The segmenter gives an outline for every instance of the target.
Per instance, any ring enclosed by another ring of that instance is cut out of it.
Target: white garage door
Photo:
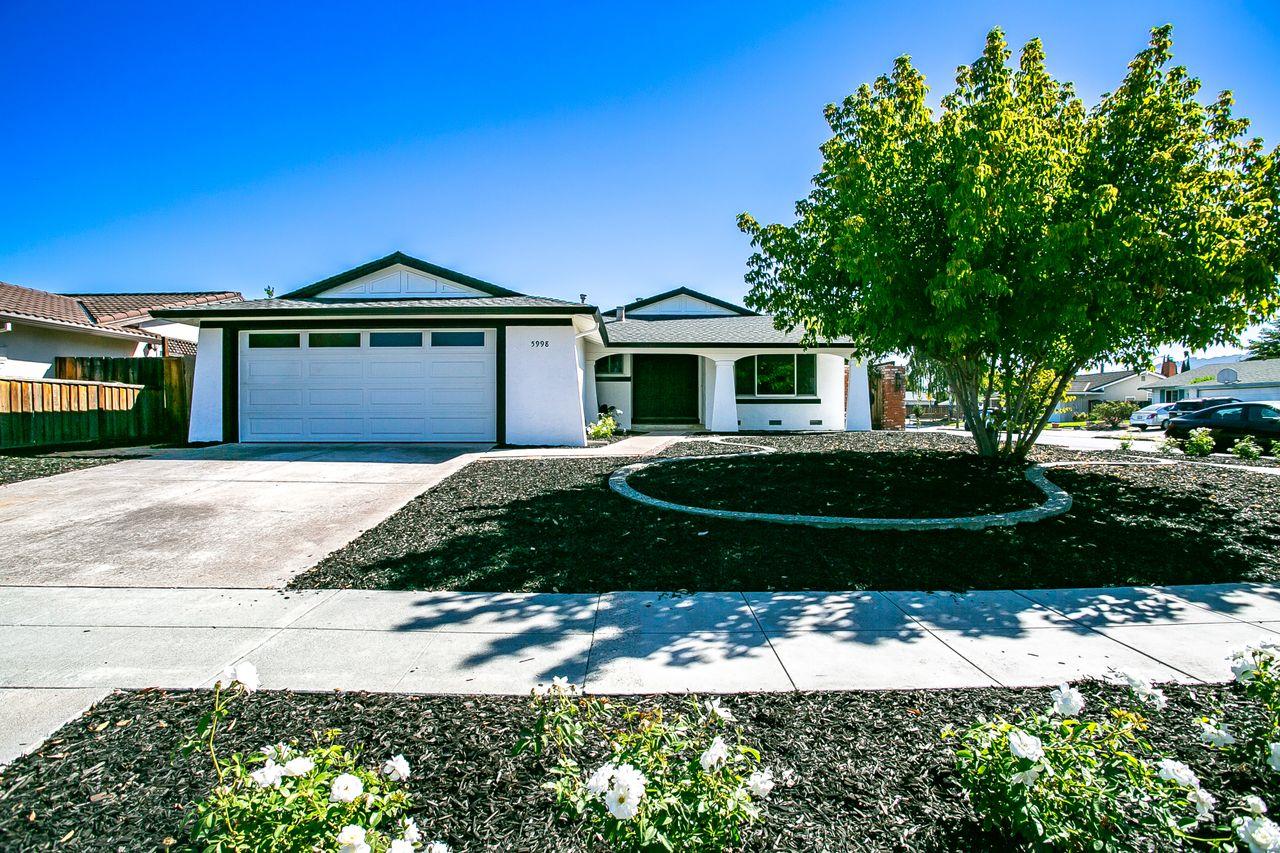
[[[422,330],[241,332],[240,337],[240,441],[494,441],[496,436],[496,335],[494,330]]]

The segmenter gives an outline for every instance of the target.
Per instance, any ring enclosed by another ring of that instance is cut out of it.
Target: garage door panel
[[[487,364],[483,361],[477,360],[460,360],[434,361],[430,366],[431,378],[454,378],[471,379],[484,377],[487,372]]]
[[[364,389],[356,388],[309,388],[307,395],[307,402],[314,406],[331,406],[358,407],[364,402]]]
[[[360,379],[363,374],[363,367],[360,361],[356,360],[340,361],[316,359],[309,362],[308,369],[308,376],[315,378]]]
[[[368,346],[369,334],[361,334],[362,347],[248,348],[242,334],[240,379],[241,439],[249,441],[491,441],[496,438],[496,361],[493,330],[486,330],[486,347],[463,348],[457,345],[388,348]],[[424,343],[432,341],[427,329],[421,336]]]
[[[297,359],[267,358],[250,361],[247,366],[246,376],[250,379],[294,379],[302,376],[302,361]]]
[[[294,388],[281,388],[259,387],[247,389],[245,404],[250,407],[259,406],[301,406],[303,398],[302,389]]]

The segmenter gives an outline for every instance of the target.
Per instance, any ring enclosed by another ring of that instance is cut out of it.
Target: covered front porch
[[[807,350],[797,347],[713,349],[657,347],[599,347],[588,344],[584,352],[583,379],[583,409],[587,421],[594,421],[603,410],[616,409],[619,425],[628,430],[663,427],[703,428],[716,432],[775,430],[870,430],[871,417],[866,365],[860,361],[848,361],[849,352],[835,349]]]

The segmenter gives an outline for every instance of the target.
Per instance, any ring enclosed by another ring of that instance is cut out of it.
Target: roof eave
[[[23,314],[19,312],[0,312],[0,321],[11,322],[38,327],[77,332],[111,338],[148,341],[154,339],[155,335],[111,327],[84,325],[46,318],[41,318]]]

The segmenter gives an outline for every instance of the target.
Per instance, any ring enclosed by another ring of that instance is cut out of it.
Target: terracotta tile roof
[[[88,327],[93,327],[96,323],[85,307],[76,299],[72,297],[0,282],[0,313],[25,316],[35,319],[48,320]]]
[[[180,308],[215,303],[243,301],[242,295],[237,292],[224,291],[220,292],[180,292],[68,294],[67,297],[80,301],[94,320],[101,324],[115,324],[132,319],[147,317],[152,309],[167,308]]]

